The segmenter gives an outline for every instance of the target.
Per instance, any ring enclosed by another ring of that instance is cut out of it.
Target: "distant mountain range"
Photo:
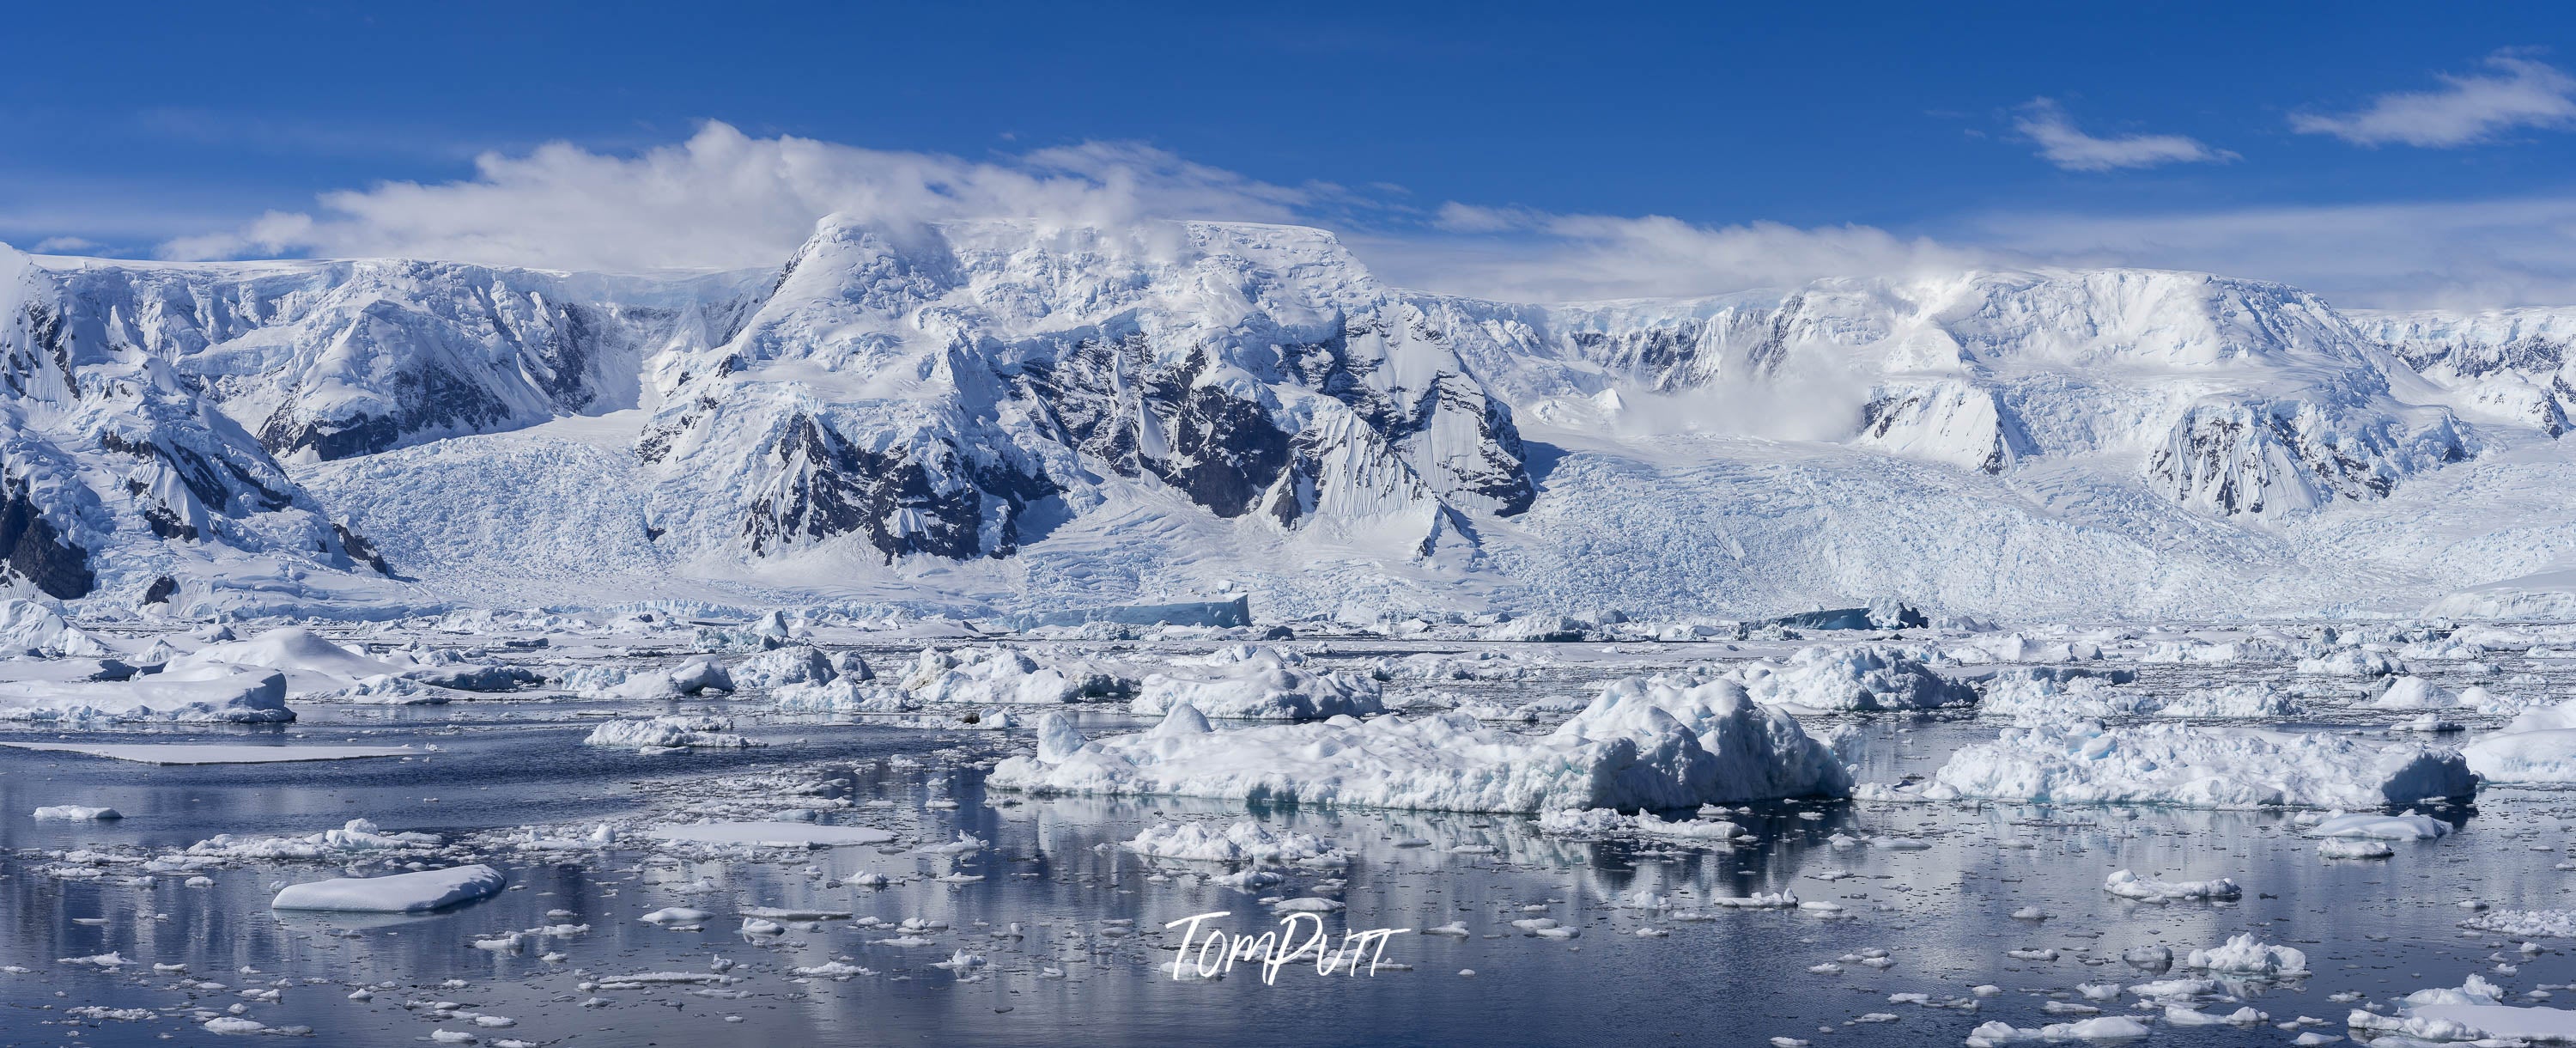
[[[2576,460],[2558,442],[2576,408],[2576,309],[2467,314],[2342,312],[2293,287],[2200,274],[2136,270],[1974,272],[1919,280],[1854,279],[1697,300],[1526,305],[1422,294],[1381,285],[1327,232],[1222,222],[1067,230],[1005,220],[883,230],[829,218],[779,270],[673,276],[582,275],[407,259],[181,264],[0,254],[0,561],[9,586],[90,607],[362,615],[453,606],[588,606],[652,600],[1023,610],[1252,591],[1259,615],[1484,609],[1737,616],[1883,597],[2006,620],[2409,611],[2452,591],[2545,570],[2576,556]]]

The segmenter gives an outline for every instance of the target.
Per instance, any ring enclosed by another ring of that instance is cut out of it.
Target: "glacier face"
[[[2281,284],[2162,271],[1979,272],[1910,280],[1843,280],[1699,300],[1520,305],[1416,293],[1381,285],[1329,233],[1296,227],[1200,222],[1105,230],[994,220],[890,230],[829,218],[780,270],[616,277],[412,261],[163,264],[0,255],[0,381],[10,388],[0,561],[13,586],[129,608],[150,593],[195,608],[834,599],[992,606],[1106,603],[1244,582],[1280,611],[1483,606],[1747,613],[1880,594],[2002,616],[2296,612],[2411,600],[2553,565],[2576,541],[2542,516],[2570,401],[2562,350],[2576,314],[2348,314]],[[2419,555],[2465,538],[2489,560]]]

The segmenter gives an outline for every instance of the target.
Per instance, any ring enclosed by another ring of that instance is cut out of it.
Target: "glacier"
[[[86,614],[384,617],[476,607],[839,606],[977,615],[1252,596],[1263,619],[1479,612],[1765,616],[1882,600],[2006,620],[2496,612],[2553,606],[2576,546],[2558,498],[2576,472],[2559,439],[2576,404],[2564,352],[2576,310],[2463,314],[2344,311],[2295,287],[2205,274],[2131,269],[2002,271],[1820,280],[1802,287],[1679,300],[1525,304],[1421,293],[1384,285],[1331,233],[1292,226],[1197,221],[1097,228],[994,219],[888,229],[834,215],[774,270],[592,275],[412,259],[172,263],[30,255],[0,246],[0,590]]]

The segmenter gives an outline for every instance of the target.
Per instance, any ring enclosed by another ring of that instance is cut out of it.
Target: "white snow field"
[[[2211,808],[2290,806],[2345,809],[2407,803],[2429,797],[2468,797],[2476,792],[2476,781],[2458,753],[2413,742],[2371,741],[2340,734],[2272,731],[2248,728],[2214,729],[2172,724],[2109,728],[2094,720],[2071,728],[2005,727],[1996,742],[1962,748],[1936,773],[1934,788],[1945,796],[2060,804],[2156,804]]]
[[[273,909],[399,913],[424,912],[486,897],[501,891],[506,882],[502,873],[489,865],[478,864],[373,877],[346,877],[290,885],[279,891],[271,905]]]
[[[1533,812],[1564,808],[1663,808],[1784,797],[1841,795],[1849,790],[1849,776],[1828,750],[1787,716],[1753,703],[1740,686],[1724,681],[1689,686],[1656,678],[1614,681],[1585,709],[1546,736],[1511,735],[1456,713],[1416,718],[1387,716],[1365,721],[1343,715],[1308,724],[1215,730],[1193,706],[1176,705],[1157,727],[1142,733],[1087,741],[1068,721],[1052,715],[1041,723],[1038,754],[1007,759],[994,769],[994,786],[1042,793],[1172,795],[1293,803],[1468,811]]]

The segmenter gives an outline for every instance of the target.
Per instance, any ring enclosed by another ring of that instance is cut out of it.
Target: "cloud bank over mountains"
[[[842,214],[892,229],[943,221],[1012,216],[1070,228],[1209,219],[1319,225],[1343,235],[1382,276],[1403,286],[1507,300],[1554,301],[1697,295],[1793,286],[1824,276],[1878,277],[1975,268],[2114,265],[2195,269],[2295,283],[2350,306],[2475,308],[2576,302],[2576,194],[2489,200],[2402,201],[2150,211],[1994,210],[1903,232],[1866,224],[1700,223],[1664,215],[1562,213],[1507,204],[1416,201],[1397,187],[1274,183],[1137,143],[1096,142],[976,158],[855,146],[792,136],[756,137],[711,120],[684,141],[619,154],[566,143],[478,157],[472,175],[447,182],[388,182],[322,194],[308,211],[274,211],[235,226],[166,238],[156,252],[167,259],[403,256],[572,270],[740,269],[768,265],[803,241],[821,215]],[[2294,113],[2291,129],[2363,145],[2456,148],[2497,142],[2513,132],[2576,126],[2576,76],[2510,50],[2489,56],[2481,73],[2440,75],[2440,89],[2383,94],[2350,111]],[[2101,135],[2083,130],[2060,102],[2042,97],[2010,113],[2011,128],[2047,162],[2081,180],[2173,165],[2253,164],[2238,153],[2177,132]],[[35,246],[72,253],[87,242],[65,235]]]

